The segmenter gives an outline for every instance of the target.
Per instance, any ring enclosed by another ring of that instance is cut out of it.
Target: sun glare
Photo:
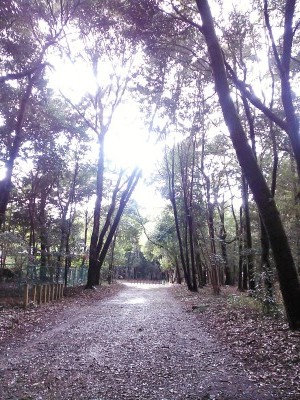
[[[79,60],[75,63],[71,62],[68,58],[63,60],[54,56],[52,62],[56,67],[51,71],[51,75],[49,77],[49,83],[52,88],[61,92],[73,102],[75,103],[79,102],[84,95],[88,92],[93,92],[95,89],[95,80],[93,76],[92,72],[87,69],[85,63]]]
[[[153,141],[149,140],[149,133],[142,121],[142,117],[139,111],[139,106],[133,99],[129,98],[125,95],[122,102],[115,111],[105,141],[105,153],[108,160],[118,168],[130,168],[137,166],[141,168],[145,175],[153,166],[153,162],[155,159],[156,147]],[[82,59],[77,59],[75,64],[67,58],[63,60],[57,56],[52,55],[52,64],[56,67],[50,71],[49,81],[52,88],[57,91],[61,92],[74,103],[78,103],[83,96],[87,93],[94,93],[97,85],[104,85],[110,83],[111,75],[110,63],[99,62],[97,78],[93,75],[92,69],[87,67],[86,63]],[[95,145],[95,154],[97,151]]]
[[[6,168],[4,166],[0,166],[0,180],[1,182],[4,178],[5,180],[6,174]]]
[[[133,198],[144,208],[154,211],[161,207],[162,201],[161,197],[152,189],[147,185],[146,181],[154,170],[157,163],[162,156],[161,146],[156,144],[154,136],[150,134],[143,121],[143,118],[139,109],[139,104],[131,97],[125,95],[121,103],[115,111],[105,140],[105,156],[110,166],[116,169],[131,169],[138,166],[142,171],[143,177],[138,184],[133,194]],[[58,57],[53,56],[52,62],[55,66],[49,77],[49,81],[52,88],[57,92],[61,92],[74,103],[78,103],[83,96],[87,93],[93,93],[98,85],[105,85],[105,81],[109,82],[110,76],[109,63],[105,66],[102,62],[98,66],[98,73],[99,77],[95,78],[92,71],[83,62],[79,60],[73,63],[68,59],[62,60]],[[91,150],[91,159],[96,160],[98,153],[98,145],[95,143]]]

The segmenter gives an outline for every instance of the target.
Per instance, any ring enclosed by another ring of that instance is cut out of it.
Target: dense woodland
[[[50,267],[58,271],[75,266],[88,266],[88,288],[98,285],[103,272],[110,281],[115,266],[135,268],[143,265],[158,266],[175,283],[185,282],[191,292],[209,284],[218,295],[223,285],[237,285],[241,291],[248,291],[262,302],[267,313],[275,309],[280,288],[290,328],[300,329],[300,197],[299,184],[300,162],[299,109],[300,59],[299,54],[299,1],[252,0],[244,4],[238,1],[79,0],[1,1],[0,10],[0,113],[1,147],[0,216],[1,268],[13,258],[15,264],[39,264],[41,278],[45,278]],[[165,209],[157,217],[153,231],[147,232],[147,221],[131,196],[144,176],[140,165],[121,165],[107,155],[106,145],[113,129],[129,139],[130,128],[125,130],[124,111],[142,120],[148,135],[164,147],[163,156],[150,181],[167,201]],[[69,65],[73,91],[53,83],[53,75]],[[140,239],[144,232],[148,242],[142,247]]]

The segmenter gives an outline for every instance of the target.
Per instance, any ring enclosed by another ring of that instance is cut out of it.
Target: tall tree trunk
[[[87,244],[88,232],[88,228],[90,220],[89,218],[89,214],[88,210],[85,210],[84,217],[84,233],[83,250],[83,254],[81,263],[80,267],[83,268],[85,265],[87,257],[86,255],[87,251]]]
[[[176,255],[174,258],[175,268],[175,280],[177,284],[181,284],[182,282],[181,271],[179,265],[178,259]]]
[[[220,292],[220,279],[218,267],[217,263],[216,250],[215,236],[214,215],[214,210],[215,206],[211,200],[211,184],[210,177],[206,174],[205,169],[204,161],[205,151],[205,136],[203,132],[202,139],[201,164],[200,166],[201,172],[204,178],[205,185],[206,199],[207,204],[206,217],[209,237],[210,251],[210,269],[209,273],[211,282],[210,282],[213,288],[214,293],[218,295]]]
[[[35,81],[35,76],[30,76],[24,93],[21,99],[20,104],[19,111],[17,117],[15,129],[15,134],[12,140],[12,144],[9,150],[8,158],[5,163],[6,175],[4,179],[0,181],[0,228],[4,224],[7,207],[9,200],[12,182],[12,178],[15,161],[18,156],[20,148],[22,144],[23,138],[22,130],[23,128],[23,124],[26,114],[28,104],[32,91],[33,86]]]
[[[270,312],[271,308],[274,303],[273,283],[272,280],[272,267],[270,262],[269,239],[264,225],[260,217],[261,239],[261,248],[262,250],[261,259],[263,275],[263,284],[265,288],[265,295],[263,301],[264,307],[265,305],[266,312]]]
[[[220,242],[221,251],[223,263],[224,265],[225,285],[232,285],[232,275],[229,263],[228,262],[227,250],[227,246],[226,242],[227,234],[225,226],[225,218],[224,205],[224,201],[221,206],[218,206],[218,210],[220,219],[220,225],[218,237]]]
[[[292,254],[284,228],[272,194],[267,185],[263,175],[258,165],[251,148],[248,143],[247,138],[231,97],[230,90],[226,74],[222,50],[216,35],[212,16],[207,0],[196,0],[197,5],[202,19],[202,26],[201,30],[205,38],[211,62],[216,88],[223,113],[237,157],[250,187],[269,237],[276,265],[281,290],[288,320],[290,328],[296,330],[300,330],[300,284]]]
[[[242,194],[243,200],[244,216],[245,228],[244,232],[245,236],[245,246],[247,253],[246,257],[247,261],[248,286],[251,291],[255,290],[255,280],[254,261],[252,243],[251,221],[250,214],[249,203],[249,199],[248,186],[244,174],[242,174]]]
[[[89,284],[88,287],[93,287],[99,285],[100,276],[100,272],[98,262],[97,246],[100,230],[100,221],[103,192],[104,165],[104,146],[105,132],[99,136],[99,149],[97,169],[97,178],[96,197],[94,209],[93,222],[93,227],[90,241],[89,260],[88,280]]]
[[[65,259],[64,278],[64,282],[66,288],[68,286],[68,282],[69,272],[71,267],[71,263],[70,244],[70,231],[68,231],[66,236],[65,251]]]
[[[244,233],[243,212],[243,208],[241,205],[239,216],[240,214],[239,225],[237,228],[238,241],[239,243],[238,250],[239,259],[238,266],[238,287],[240,291],[243,291],[248,289],[248,274],[244,253],[243,255],[244,245]]]
[[[30,255],[35,255],[36,253],[36,225],[35,216],[36,212],[35,195],[34,198],[30,198],[29,200],[29,204],[28,208],[30,225],[29,242]]]
[[[281,87],[281,98],[285,114],[286,131],[290,140],[296,162],[298,177],[298,184],[300,180],[300,146],[299,123],[298,117],[294,105],[293,94],[290,83],[290,70],[292,55],[292,49],[295,33],[293,23],[296,6],[296,0],[286,0],[284,11],[284,30],[282,43],[280,45],[280,56],[274,40],[274,37],[269,18],[268,1],[264,0],[264,13],[266,25],[271,41],[272,48],[276,64],[279,72]]]
[[[107,278],[108,284],[112,284],[113,283],[114,273],[114,253],[116,242],[117,237],[117,233],[115,233],[113,239],[111,248],[111,252],[109,261],[108,270],[108,276]]]
[[[204,275],[202,262],[201,258],[200,251],[196,251],[196,267],[198,279],[198,285],[201,289],[205,284],[205,280]]]
[[[194,179],[195,157],[195,147],[196,143],[194,139],[192,139],[192,161],[191,170],[190,172],[188,166],[189,160],[186,154],[183,158],[180,151],[178,151],[180,162],[180,167],[182,187],[183,192],[184,208],[186,220],[186,233],[185,237],[186,261],[187,268],[191,269],[191,287],[192,291],[197,291],[197,283],[196,270],[195,259],[194,240],[193,217],[193,191]],[[191,175],[190,182],[189,181],[189,175]]]
[[[267,312],[270,312],[272,307],[274,304],[274,294],[273,281],[272,277],[273,273],[272,266],[270,260],[270,244],[267,232],[261,217],[260,218],[261,244],[261,268],[263,275],[263,284],[265,289],[264,304]],[[274,130],[274,123],[270,120],[270,136],[272,141],[273,153],[273,166],[272,170],[271,191],[272,197],[275,197],[277,179],[278,161],[278,153],[275,133]],[[273,94],[274,90],[274,78],[272,75],[273,89]],[[273,95],[270,107],[272,110],[273,102]]]
[[[46,223],[44,216],[39,216],[41,217],[40,224],[41,222],[40,229],[40,244],[41,248],[40,267],[40,280],[44,283],[47,279],[47,270],[49,266],[47,261],[48,259],[47,255],[48,243],[48,235]]]
[[[114,235],[117,229],[121,219],[124,210],[127,203],[131,196],[133,191],[137,184],[141,175],[141,171],[136,167],[132,172],[127,182],[127,185],[122,194],[121,197],[118,209],[117,208],[116,214],[109,230],[106,238],[100,250],[100,253],[97,252],[97,243],[95,250],[95,262],[90,263],[88,271],[88,278],[86,286],[87,289],[90,289],[99,284],[100,276],[100,271],[112,241]]]
[[[291,173],[293,185],[294,209],[295,210],[294,217],[294,227],[295,225],[294,231],[294,235],[296,246],[296,263],[299,276],[300,274],[300,208],[300,204],[299,206],[300,200],[300,195],[298,189],[298,184],[297,175],[296,171],[294,158],[290,155],[290,163]]]
[[[65,211],[61,217],[61,223],[60,240],[60,244],[58,252],[56,267],[56,280],[58,284],[60,278],[62,269],[63,261],[65,258],[65,254],[67,238],[67,228],[66,213]],[[65,286],[67,286],[66,283]]]
[[[172,150],[171,170],[168,163],[167,156],[165,155],[166,166],[168,174],[169,188],[169,198],[171,202],[173,211],[176,231],[179,249],[181,263],[186,284],[189,290],[192,290],[192,286],[190,272],[186,265],[186,261],[185,259],[183,242],[180,227],[176,200],[175,185],[175,163],[174,146]]]

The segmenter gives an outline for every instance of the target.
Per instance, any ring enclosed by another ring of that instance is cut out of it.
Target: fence
[[[64,285],[62,284],[52,284],[38,285],[34,285],[24,284],[24,291],[23,304],[25,308],[30,304],[34,304],[39,305],[43,303],[52,302],[52,301],[61,299],[63,297],[63,293]]]
[[[130,283],[128,284],[147,285],[164,285],[168,282],[165,280],[158,280],[140,279],[127,279],[121,280],[123,279],[118,279],[119,282]]]
[[[35,264],[16,269],[12,268],[0,269],[0,306],[22,306],[27,307],[30,303],[40,304],[60,299],[63,295],[63,287],[77,286],[85,284],[87,279],[87,267],[73,267],[66,270],[60,268],[48,267],[42,267]]]

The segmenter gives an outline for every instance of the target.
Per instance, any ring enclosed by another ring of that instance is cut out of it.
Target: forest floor
[[[224,291],[222,295],[216,298],[207,290],[194,294],[180,286],[116,284],[94,291],[76,290],[61,301],[24,311],[19,309],[3,309],[0,314],[0,400],[20,400],[39,399],[48,400],[71,399],[108,400],[114,399],[163,400],[268,400],[275,399],[296,400],[300,398],[300,334],[289,331],[284,321],[263,317],[257,309],[236,301],[235,294]]]

